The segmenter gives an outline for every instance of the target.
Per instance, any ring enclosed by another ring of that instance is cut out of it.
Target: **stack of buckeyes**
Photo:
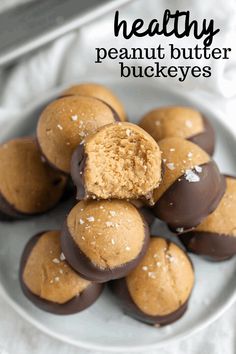
[[[38,121],[36,138],[17,138],[0,146],[0,211],[2,220],[19,219],[46,212],[55,206],[67,192],[71,178],[76,189],[77,202],[66,217],[62,230],[51,230],[41,231],[30,239],[23,252],[20,267],[20,280],[23,292],[34,304],[46,311],[58,314],[76,313],[88,307],[97,300],[103,289],[105,282],[119,300],[125,312],[138,320],[157,326],[169,324],[180,318],[186,311],[194,283],[194,271],[192,263],[184,249],[160,235],[150,235],[150,228],[156,216],[167,224],[170,229],[182,243],[186,250],[216,261],[229,259],[236,254],[236,181],[234,177],[222,175],[212,157],[215,145],[214,131],[207,118],[192,108],[174,106],[155,109],[144,116],[138,126],[128,122],[122,103],[108,88],[97,84],[80,84],[70,88],[44,109]]]

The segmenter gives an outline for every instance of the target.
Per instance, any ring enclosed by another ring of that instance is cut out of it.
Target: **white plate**
[[[222,314],[233,302],[236,298],[236,259],[220,263],[211,263],[191,255],[196,271],[196,283],[187,313],[177,322],[161,329],[157,329],[138,322],[124,315],[115,298],[106,290],[93,306],[81,313],[74,315],[62,317],[45,313],[32,305],[23,295],[20,289],[17,275],[20,255],[25,244],[30,237],[38,231],[50,228],[60,228],[65,214],[70,208],[68,203],[60,206],[49,214],[23,221],[0,224],[0,288],[7,301],[26,319],[41,330],[61,340],[84,348],[111,352],[134,351],[136,352],[153,348],[158,348],[175,339],[185,337],[207,326]],[[111,85],[123,100],[127,109],[131,121],[139,120],[142,114],[158,105],[173,104],[195,104],[178,95],[160,90],[143,80],[141,86],[137,80],[126,82],[121,82]],[[236,173],[236,139],[231,133],[219,120],[213,109],[197,105],[212,121],[217,132],[217,149],[215,157],[223,172]],[[58,90],[39,102],[36,107],[31,108],[19,118],[17,123],[10,132],[8,137],[30,134],[35,127],[39,111],[49,98],[57,96]],[[165,236],[171,235],[163,223],[156,223],[153,233]]]

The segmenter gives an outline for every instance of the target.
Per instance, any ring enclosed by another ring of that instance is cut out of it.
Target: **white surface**
[[[233,302],[236,298],[236,258],[226,262],[218,263],[211,263],[194,256],[192,258],[196,273],[196,284],[188,311],[184,317],[173,325],[159,329],[142,324],[124,315],[113,296],[107,290],[92,307],[78,315],[62,317],[63,318],[42,312],[33,306],[23,295],[20,289],[17,277],[20,254],[28,238],[43,229],[60,228],[63,219],[70,206],[67,202],[49,214],[23,221],[11,223],[1,223],[0,240],[0,281],[5,298],[9,301],[16,310],[29,321],[40,329],[61,340],[92,350],[137,352],[143,350],[149,350],[160,347],[178,338],[183,338],[205,327],[218,318]],[[121,80],[116,82],[112,81],[109,86],[116,91],[125,104],[131,121],[137,122],[142,114],[156,105],[156,96],[165,105],[178,103],[196,106],[208,117],[212,120],[217,132],[217,148],[215,156],[216,160],[223,171],[229,173],[236,174],[236,162],[235,158],[236,140],[229,130],[218,120],[213,108],[198,105],[195,101],[187,100],[179,95],[159,90],[147,81],[142,81],[142,86],[137,89],[135,81],[131,80],[124,86]],[[39,106],[19,119],[20,124],[13,127],[9,138],[19,135],[27,135],[31,133],[37,120],[38,112],[42,107],[42,101]],[[158,222],[155,226],[152,233],[158,235],[169,236],[170,234],[164,224]],[[47,94],[47,100],[51,94]]]
[[[108,76],[117,78],[119,73],[114,64],[108,63],[99,65],[94,65],[94,46],[111,46],[142,45],[155,45],[160,42],[155,39],[145,42],[139,40],[130,42],[119,40],[114,41],[112,34],[112,16],[107,16],[81,30],[64,37],[53,44],[29,57],[22,60],[18,65],[0,73],[0,132],[7,135],[11,131],[11,127],[16,121],[20,113],[24,114],[25,110],[49,90],[62,83],[82,80],[88,80],[88,75],[92,76],[94,80],[100,81]],[[128,18],[145,17],[149,18],[159,16],[165,8],[190,9],[194,17],[213,17],[221,28],[216,45],[230,46],[233,48],[231,61],[217,61],[213,63],[214,73],[212,79],[202,80],[188,80],[180,85],[177,81],[161,80],[154,81],[156,86],[166,86],[171,90],[177,90],[187,97],[196,98],[209,107],[213,106],[216,113],[229,127],[232,131],[236,132],[235,112],[236,108],[236,53],[235,48],[236,14],[235,10],[236,4],[235,0],[217,0],[217,3],[211,0],[202,1],[188,0],[138,0],[136,3],[122,10],[121,14]],[[73,354],[78,353],[83,354],[87,351],[63,344],[41,333],[22,319],[0,297],[0,354],[43,354],[47,353],[54,354]],[[234,304],[224,315],[211,326],[187,339],[166,345],[161,350],[161,354],[180,354],[184,353],[193,354],[234,354],[236,339],[236,307]],[[5,7],[24,0],[1,0],[0,7]],[[184,46],[192,45],[191,38],[184,41],[177,41]],[[136,83],[136,91],[141,86],[142,82],[138,79]],[[135,98],[134,104],[139,115],[138,103]],[[159,97],[156,97],[157,105],[162,103]],[[150,354],[159,352],[156,350],[144,352]],[[126,79],[122,83],[126,85]]]

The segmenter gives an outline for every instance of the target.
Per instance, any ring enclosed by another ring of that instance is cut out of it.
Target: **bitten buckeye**
[[[178,137],[186,139],[198,145],[210,155],[213,155],[215,146],[215,137],[214,130],[208,119],[204,117],[201,113],[194,109],[189,107],[177,106],[171,106],[169,107],[161,107],[153,110],[145,115],[140,121],[139,125],[151,135],[157,141],[170,137]]]
[[[61,246],[68,262],[81,276],[87,279],[99,282],[103,282],[122,277],[129,273],[141,260],[147,248],[149,237],[149,232],[148,227],[144,219],[136,207],[126,201],[116,200],[110,201],[82,201],[75,206],[70,212],[67,218],[61,237]]]
[[[52,230],[40,233],[33,237],[27,244],[22,255],[20,267],[20,280],[22,289],[26,297],[35,305],[43,310],[57,314],[63,315],[75,313],[82,311],[94,303],[99,296],[103,288],[101,284],[93,283],[81,278],[68,264],[65,259],[64,255],[61,250],[60,241],[60,232]]]
[[[226,186],[224,176],[221,175],[216,164],[209,156],[206,152],[196,145],[189,141],[179,138],[167,138],[160,141],[159,145],[162,152],[162,157],[164,165],[164,173],[161,185],[154,192],[154,200],[156,203],[154,207],[154,211],[157,217],[166,222],[172,230],[179,232],[192,228],[200,224],[202,220],[215,210],[224,194]]]
[[[121,302],[126,314],[138,320],[151,325],[163,326],[171,323],[177,320],[184,314],[187,309],[188,303],[194,284],[194,271],[190,260],[185,252],[175,244],[159,237],[152,237],[147,252],[142,260],[135,269],[124,278],[111,282],[111,289]]]
[[[159,147],[153,138],[141,128],[131,123],[118,123],[105,126],[100,129],[93,135],[87,138],[84,143],[76,149],[73,155],[71,163],[71,175],[77,190],[77,199],[138,199],[142,198],[152,201],[153,190],[159,186],[161,179],[162,166],[161,165],[161,155]]]

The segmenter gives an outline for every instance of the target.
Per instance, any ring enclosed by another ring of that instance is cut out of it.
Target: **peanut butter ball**
[[[101,101],[92,97],[72,96],[58,99],[49,104],[40,116],[37,127],[37,139],[43,155],[53,167],[69,175],[71,157],[74,150],[84,139],[88,135],[93,133],[101,126],[115,122],[117,117],[108,105]]]
[[[54,230],[40,233],[35,236],[27,243],[22,256],[20,268],[20,280],[22,289],[27,298],[38,307],[48,312],[62,315],[80,312],[90,306],[99,296],[102,290],[102,285],[90,282],[80,277],[67,263],[64,255],[61,250],[60,241],[60,232]]]
[[[154,209],[156,216],[167,223],[172,230],[179,232],[192,228],[200,224],[203,219],[216,209],[225,191],[225,178],[221,175],[215,162],[211,159],[207,153],[198,146],[187,140],[180,138],[174,137],[164,139],[159,142],[159,146],[162,152],[162,159],[164,166],[164,172],[161,185],[154,192],[154,200],[156,203]]]
[[[184,314],[187,309],[188,303],[194,284],[194,272],[191,261],[183,250],[175,244],[162,238],[156,237],[152,237],[149,244],[147,252],[137,267],[124,278],[111,282],[111,288],[117,297],[121,300],[125,313],[138,320],[151,325],[163,326],[171,323],[177,320]]]
[[[118,115],[121,121],[125,121],[127,120],[125,111],[122,103],[116,95],[109,89],[103,85],[92,83],[81,83],[83,84],[74,85],[72,86],[62,93],[62,96],[72,96],[79,95],[93,97],[97,98],[105,102],[115,110],[115,111]]]
[[[3,214],[13,218],[20,218],[29,215],[42,213],[47,211],[56,205],[64,193],[67,178],[50,167],[42,158],[34,138],[19,138],[11,140],[0,146],[0,210]]]
[[[138,199],[143,198],[149,200],[151,204],[153,191],[160,184],[161,178],[161,155],[158,145],[152,137],[142,129],[134,124],[125,122],[112,124],[102,127],[93,135],[85,139],[84,144],[79,146],[74,152],[71,163],[71,176],[77,188],[77,199]]]
[[[203,222],[190,232],[180,235],[179,234],[180,239],[189,251],[206,257],[212,260],[219,261],[231,258],[236,254],[236,178],[232,176],[226,176],[226,191],[221,201],[215,211],[206,218]]]
[[[168,107],[161,107],[153,110],[145,115],[140,121],[139,125],[151,135],[157,141],[170,137],[178,137],[186,139],[198,145],[210,155],[213,155],[215,144],[215,136],[213,128],[209,121],[199,112],[193,108],[181,106],[170,106]]]
[[[122,277],[126,275],[136,266],[143,256],[147,247],[149,239],[149,231],[146,223],[136,207],[126,201],[116,200],[108,201],[102,200],[100,201],[81,201],[70,211],[63,229],[61,237],[61,246],[68,262],[83,278],[99,282],[103,282]]]

